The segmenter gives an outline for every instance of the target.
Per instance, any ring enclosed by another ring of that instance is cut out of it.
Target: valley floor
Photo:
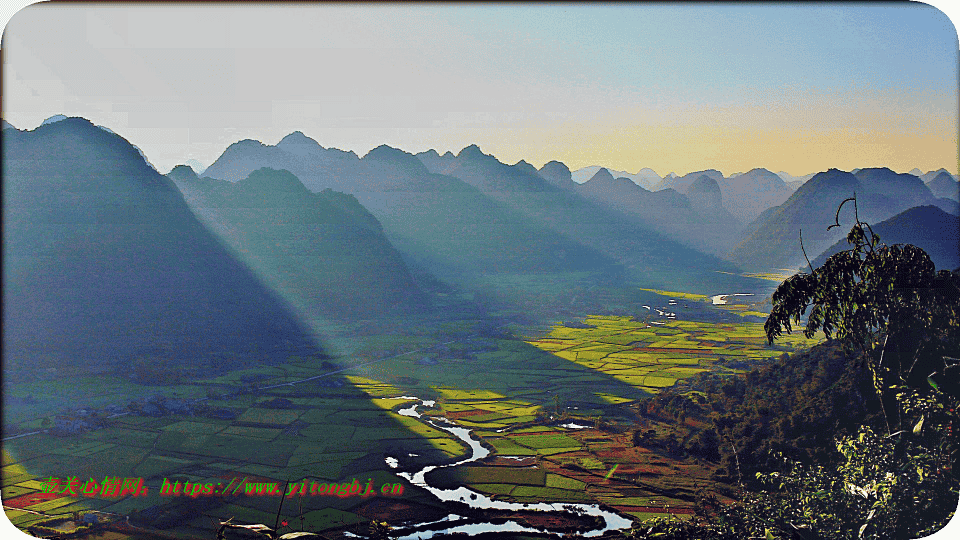
[[[343,328],[330,341],[340,354],[331,359],[292,356],[275,365],[253,367],[213,377],[192,377],[160,386],[147,384],[130,373],[41,373],[35,381],[6,385],[2,489],[5,514],[19,529],[100,538],[151,537],[214,538],[218,522],[278,524],[281,533],[301,529],[340,539],[347,533],[366,535],[372,519],[391,523],[439,520],[452,511],[470,515],[467,509],[443,503],[396,473],[463,458],[469,450],[451,433],[397,412],[415,399],[436,400],[436,406],[422,410],[430,418],[443,417],[470,431],[493,454],[469,465],[440,469],[426,477],[431,486],[464,486],[497,499],[524,503],[557,502],[599,504],[635,521],[663,514],[689,515],[698,490],[726,494],[730,488],[711,479],[718,464],[659,445],[637,443],[635,431],[676,432],[675,419],[648,414],[637,407],[638,401],[703,370],[732,376],[812,342],[795,336],[771,348],[763,338],[761,305],[749,303],[753,296],[728,297],[728,304],[715,305],[707,295],[637,289],[629,303],[547,325],[547,316],[501,310],[473,318],[467,313],[442,321],[422,319],[402,329],[370,321]],[[293,496],[280,507],[281,497],[243,495],[236,485],[270,482],[349,483],[356,479],[360,484],[405,486],[400,496]],[[111,478],[143,479],[146,495],[74,494],[71,490],[49,493],[51,480],[108,483]],[[586,526],[569,515],[549,518],[542,513],[473,511],[480,521],[508,517],[533,527],[560,530]],[[192,497],[160,493],[165,481],[211,486],[212,494]],[[698,427],[705,419],[684,418],[689,427]],[[386,457],[396,457],[396,470],[387,464]]]

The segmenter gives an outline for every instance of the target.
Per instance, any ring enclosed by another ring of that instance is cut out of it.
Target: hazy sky
[[[648,166],[661,175],[716,168],[727,174],[759,167],[799,174],[834,168],[888,166],[898,171],[958,168],[958,40],[952,21],[935,8],[916,3],[692,5],[676,4],[547,5],[527,4],[482,5],[296,4],[282,6],[70,4],[31,6],[13,16],[3,35],[3,117],[17,127],[31,129],[53,114],[79,115],[112,129],[140,147],[161,173],[192,158],[208,166],[229,144],[248,137],[270,144],[298,129],[327,146],[364,153],[383,143],[411,152],[458,150],[474,142],[508,164],[523,159],[537,166],[556,158],[574,169],[596,164],[633,172]]]

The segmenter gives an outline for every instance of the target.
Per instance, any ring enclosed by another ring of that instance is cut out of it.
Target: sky
[[[384,143],[414,153],[430,149],[455,152],[472,143],[506,163],[561,161],[573,170],[596,164],[633,173],[647,166],[661,175],[715,168],[728,175],[759,167],[801,175],[824,170],[887,166],[897,171],[946,169],[958,173],[958,91],[960,48],[954,23],[940,10],[920,3],[676,4],[297,4],[269,5],[62,4],[29,6],[13,15],[3,34],[2,118],[21,129],[33,129],[51,115],[81,116],[109,128],[138,146],[161,173],[191,159],[208,166],[232,143],[249,137],[271,145],[298,129],[325,146],[355,151],[359,156]]]

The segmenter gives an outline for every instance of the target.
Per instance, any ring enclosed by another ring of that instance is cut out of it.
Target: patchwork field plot
[[[735,371],[737,367],[726,367],[729,361],[762,360],[777,357],[789,349],[812,346],[819,340],[807,340],[801,335],[794,334],[774,347],[767,345],[761,324],[748,322],[721,325],[694,321],[668,320],[656,325],[622,316],[591,316],[585,318],[579,329],[557,324],[548,335],[526,342],[558,357],[611,376],[627,384],[652,392],[671,386],[679,379],[683,379],[709,369]],[[688,295],[700,300],[702,295]]]

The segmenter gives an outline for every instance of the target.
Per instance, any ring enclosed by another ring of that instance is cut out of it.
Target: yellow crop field
[[[662,325],[650,326],[646,322],[623,316],[586,316],[582,322],[591,327],[577,328],[556,325],[548,335],[526,342],[559,358],[607,375],[632,386],[656,392],[660,388],[672,386],[676,381],[710,369],[720,357],[732,357],[757,361],[776,357],[783,353],[783,348],[769,348],[764,335],[762,324],[752,322],[716,324],[697,321],[674,320],[664,321]],[[795,334],[777,344],[807,348],[819,340],[808,340]],[[709,298],[702,295],[684,295],[680,293],[666,293],[677,298]],[[650,290],[661,295],[666,291]],[[607,397],[599,396],[610,403]]]

